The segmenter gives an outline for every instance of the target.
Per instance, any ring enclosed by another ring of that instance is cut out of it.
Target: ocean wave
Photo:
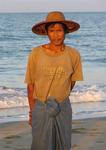
[[[83,61],[88,62],[92,62],[90,63],[95,62],[102,63],[106,63],[106,58],[104,57],[100,57],[102,58],[91,58],[93,59],[88,58],[90,59],[84,58]]]
[[[94,85],[85,86],[87,85],[81,87],[79,86],[71,93],[70,97],[70,101],[73,103],[88,103],[93,102],[91,103],[96,102],[106,102],[106,86],[104,85],[100,86]]]
[[[72,104],[73,103],[75,104],[79,103],[87,103],[102,102],[106,102],[106,87],[105,85],[99,86],[94,85],[90,86],[92,85],[86,86],[88,85],[85,85],[81,86],[76,86],[76,87],[73,91],[73,93],[72,91],[69,97]],[[23,107],[28,106],[28,102],[27,95],[25,89],[19,89],[3,87],[0,87],[0,108],[8,108],[19,107]]]
[[[0,87],[0,108],[6,108],[21,107],[28,106],[27,96],[26,95],[24,91],[22,90],[15,89],[4,87]]]

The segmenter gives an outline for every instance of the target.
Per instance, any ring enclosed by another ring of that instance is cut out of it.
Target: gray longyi
[[[32,141],[31,150],[70,150],[71,146],[71,138],[72,120],[72,110],[70,101],[68,97],[63,101],[64,102],[58,103],[55,98],[56,97],[49,97],[45,103],[44,103],[38,99],[37,98],[36,103],[33,110],[32,115],[33,119],[32,117]]]

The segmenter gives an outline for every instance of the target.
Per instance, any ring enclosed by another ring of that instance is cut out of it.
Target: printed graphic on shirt
[[[43,66],[42,64],[41,70],[45,77],[51,80],[53,77],[55,73],[55,79],[59,79],[63,77],[65,75],[65,71],[63,67],[61,66],[56,67],[58,68],[54,67],[51,67],[51,65]]]

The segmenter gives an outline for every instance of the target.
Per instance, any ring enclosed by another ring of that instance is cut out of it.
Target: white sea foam
[[[93,102],[91,103],[96,102],[106,102],[106,93],[104,89],[104,87],[100,88],[97,88],[99,87],[93,85],[93,86],[86,87],[86,86],[76,88],[70,95],[70,99],[71,103],[86,103]],[[6,108],[21,107],[28,106],[28,101],[26,93],[22,90],[20,90],[8,88],[1,87],[0,90],[0,108]]]
[[[106,87],[105,85],[99,86],[95,85],[91,85],[87,86],[88,85],[85,85],[81,86],[76,86],[70,96],[70,101],[72,105],[73,115],[73,119],[89,118],[105,116],[106,114],[106,91]],[[19,120],[23,120],[28,119],[28,113],[29,109],[28,104],[27,94],[25,90],[26,89],[18,89],[12,88],[0,87],[0,122]]]
[[[14,89],[4,87],[0,87],[0,94],[9,94],[9,93],[13,94],[17,91]]]
[[[14,107],[18,107],[22,106],[20,107],[27,106],[28,106],[27,97],[25,97],[13,96],[13,97],[9,99],[8,97],[4,97],[4,99],[2,100],[0,100],[0,108],[8,108]]]
[[[90,86],[92,87],[87,87],[87,88],[81,91],[77,90],[77,91],[71,93],[70,97],[70,101],[73,103],[86,103],[90,102],[105,101],[106,103],[106,94],[103,87],[101,90],[99,87],[99,89],[95,86]]]
[[[18,90],[4,87],[0,87],[0,108],[6,108],[21,107],[28,106],[28,102],[26,94],[21,90]]]

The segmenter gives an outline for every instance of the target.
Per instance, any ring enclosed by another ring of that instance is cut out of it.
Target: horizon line
[[[1,13],[47,13],[51,11],[28,11],[30,12],[24,11],[7,11],[5,12],[0,12]],[[87,13],[85,12],[93,13],[97,13],[98,12],[103,13],[104,12],[105,14],[106,11],[62,11],[60,12],[67,13],[81,13],[79,12],[84,13],[84,12]],[[55,11],[54,9],[53,11]],[[57,10],[56,9],[56,11],[57,11]],[[59,11],[60,11],[60,10],[59,9]]]

